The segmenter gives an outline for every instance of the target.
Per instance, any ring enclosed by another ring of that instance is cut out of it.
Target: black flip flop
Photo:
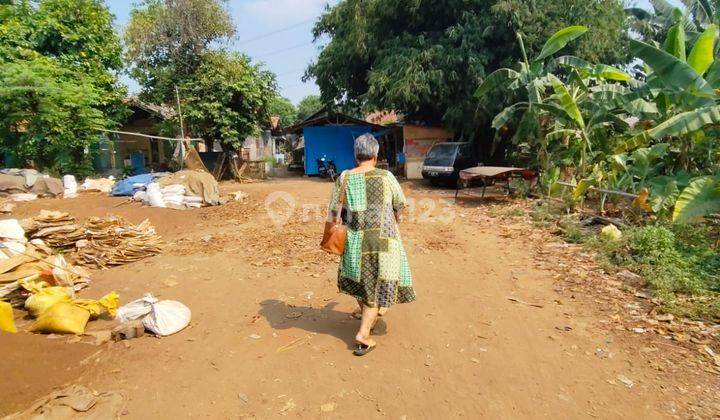
[[[356,356],[363,356],[374,350],[377,345],[371,346],[366,345],[364,344],[358,343],[356,349],[352,352]]]

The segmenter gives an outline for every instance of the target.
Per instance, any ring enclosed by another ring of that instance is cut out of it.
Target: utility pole
[[[181,137],[184,141],[185,138],[184,129],[183,119],[181,110],[179,92],[177,85],[175,85],[175,89],[177,105],[177,110],[179,118],[180,125]]]
[[[185,146],[185,138],[184,127],[181,109],[180,102],[179,91],[177,85],[175,85],[175,89],[177,106],[177,110],[179,118],[181,135],[181,141],[179,145],[180,149],[180,168],[183,169],[184,165],[184,155],[183,150]]]

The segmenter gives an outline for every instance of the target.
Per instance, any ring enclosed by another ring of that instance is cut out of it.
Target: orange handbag
[[[346,195],[346,182],[349,175],[345,174],[341,187],[340,195],[338,201],[338,205],[335,219],[331,221],[326,221],[322,240],[320,244],[322,250],[332,254],[341,255],[344,253],[347,236],[347,227],[342,224],[342,211],[344,202]]]

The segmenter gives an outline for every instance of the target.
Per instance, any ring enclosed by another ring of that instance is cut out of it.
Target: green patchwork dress
[[[341,259],[338,275],[338,287],[341,292],[352,296],[370,307],[389,307],[396,303],[407,303],[415,300],[415,296],[407,256],[403,246],[394,213],[401,211],[407,202],[396,178],[387,170],[375,169],[368,172],[351,174],[346,171],[342,173],[336,182],[331,198],[330,211],[331,215],[336,214],[343,179],[347,178],[343,219],[347,227],[347,239],[345,251]]]

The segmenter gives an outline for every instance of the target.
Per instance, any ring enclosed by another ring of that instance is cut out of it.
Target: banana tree
[[[629,24],[630,29],[639,34],[645,41],[661,39],[669,32],[672,26],[677,24],[680,19],[683,18],[683,26],[686,32],[694,34],[698,31],[698,26],[694,17],[693,8],[688,8],[685,10],[676,7],[666,0],[648,0],[652,7],[650,10],[638,7],[630,7],[625,9]],[[695,0],[682,0],[687,4]]]
[[[659,140],[669,137],[680,138],[687,147],[688,136],[702,129],[708,125],[720,123],[720,107],[716,104],[720,98],[716,92],[720,85],[720,63],[714,59],[714,46],[718,33],[717,26],[711,24],[698,38],[686,59],[680,48],[676,48],[677,42],[665,43],[675,54],[636,40],[630,40],[630,50],[637,57],[643,60],[652,71],[647,80],[648,90],[652,98],[665,113],[664,117],[657,125],[637,133],[619,145],[617,151],[622,152],[644,146],[653,140]],[[676,26],[675,38],[683,38],[681,28]]]
[[[720,176],[705,176],[693,180],[683,191],[678,198],[673,213],[673,220],[677,222],[692,222],[707,215],[720,212]]]
[[[522,101],[503,109],[494,120],[493,127],[500,132],[506,132],[508,123],[519,117],[512,140],[516,145],[521,139],[530,143],[539,141],[537,159],[541,168],[546,170],[549,163],[547,157],[546,148],[542,141],[543,123],[540,110],[533,105],[542,103],[544,92],[549,83],[547,78],[546,61],[575,39],[583,35],[589,29],[584,26],[571,26],[562,29],[554,34],[547,40],[539,54],[532,60],[528,59],[521,33],[516,34],[523,59],[519,64],[519,70],[507,68],[498,69],[486,77],[476,91],[476,95],[482,108],[491,113],[496,109],[496,105],[492,103],[493,93],[502,92],[505,98],[517,98]]]

